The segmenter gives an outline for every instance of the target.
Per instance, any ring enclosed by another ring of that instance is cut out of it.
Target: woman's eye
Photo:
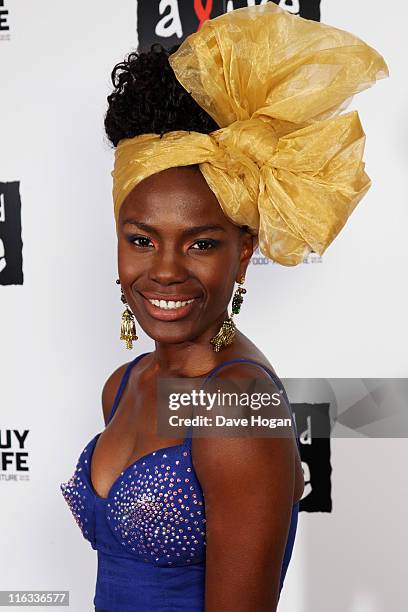
[[[208,250],[215,247],[217,245],[217,241],[213,240],[206,239],[202,239],[195,242],[192,248],[196,247],[195,246],[195,245],[199,245],[197,250]]]
[[[150,240],[150,239],[145,236],[129,236],[128,240],[133,244],[140,247],[145,247],[149,246]]]

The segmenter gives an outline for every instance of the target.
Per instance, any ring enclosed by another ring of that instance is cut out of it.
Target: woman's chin
[[[145,320],[142,324],[139,320],[139,326],[142,328],[146,335],[156,342],[163,344],[176,344],[194,342],[199,335],[195,325],[179,322],[165,322],[159,321],[152,325],[150,321],[147,325]]]

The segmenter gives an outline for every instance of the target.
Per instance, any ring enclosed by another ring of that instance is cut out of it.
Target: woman
[[[300,499],[304,484],[295,428],[285,437],[193,437],[190,430],[178,440],[157,436],[157,382],[164,377],[270,382],[279,388],[288,414],[291,406],[267,357],[236,327],[232,317],[239,312],[244,292],[241,286],[234,294],[232,316],[227,313],[235,282],[242,286],[254,247],[259,243],[263,253],[283,265],[297,265],[309,251],[324,252],[370,185],[361,160],[364,135],[355,113],[329,119],[343,102],[387,72],[382,56],[348,33],[292,16],[272,4],[234,11],[207,23],[171,55],[157,45],[146,53],[133,53],[115,68],[105,125],[108,136],[115,148],[114,197],[118,245],[119,281],[126,306],[122,320],[122,337],[130,348],[137,338],[132,316],[155,343],[155,351],[142,354],[116,370],[105,383],[102,398],[106,428],[85,447],[71,479],[61,489],[84,535],[99,554],[95,609],[109,611],[270,612],[276,609],[294,543]],[[336,76],[324,69],[336,65]]]

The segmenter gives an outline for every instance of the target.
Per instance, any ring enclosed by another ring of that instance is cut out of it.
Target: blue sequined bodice
[[[97,434],[86,447],[80,457],[73,477],[65,484],[61,485],[62,491],[84,536],[94,548],[98,548],[94,520],[94,498],[104,502],[106,522],[121,546],[120,553],[125,552],[158,565],[169,565],[182,564],[203,560],[205,541],[205,523],[203,495],[191,464],[191,438],[187,438],[183,444],[166,448],[149,454],[141,458],[124,470],[113,485],[106,500],[96,495],[91,484],[90,467],[93,450],[100,434]]]
[[[200,611],[204,610],[205,526],[205,507],[203,493],[193,467],[191,453],[191,436],[187,435],[183,443],[157,450],[142,457],[126,468],[112,485],[106,499],[95,494],[91,481],[90,470],[93,451],[99,437],[99,432],[86,446],[79,457],[74,474],[67,482],[60,485],[62,493],[84,537],[98,553],[98,574],[94,604],[111,612],[133,610],[156,612],[179,610]],[[296,530],[299,504],[293,506],[291,522],[281,576],[281,589],[291,555]],[[147,353],[143,353],[129,363],[117,392],[108,422],[115,412],[132,368]],[[253,362],[267,370],[284,394],[282,383],[271,371],[257,362]],[[226,363],[250,360],[238,359],[225,362],[210,372],[207,379]]]

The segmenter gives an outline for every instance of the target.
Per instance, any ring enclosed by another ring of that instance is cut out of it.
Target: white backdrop
[[[111,193],[112,151],[104,140],[103,123],[111,67],[136,45],[136,2],[99,0],[60,2],[41,0],[34,2],[9,2],[10,41],[0,41],[1,94],[0,101],[0,181],[21,181],[24,285],[0,286],[1,429],[30,430],[27,439],[29,481],[1,481],[2,554],[0,560],[0,589],[70,590],[72,611],[91,611],[96,573],[96,555],[79,532],[60,493],[58,484],[69,479],[82,448],[103,427],[100,394],[106,375],[130,357],[117,338],[122,308],[116,279],[116,250]],[[357,96],[348,109],[358,109],[367,136],[366,169],[374,184],[353,213],[346,227],[318,263],[287,268],[272,264],[251,266],[247,276],[247,294],[239,318],[239,328],[259,345],[282,377],[407,377],[407,272],[406,239],[408,223],[406,176],[408,121],[406,1],[322,0],[322,21],[355,33],[382,53],[390,68],[390,78]],[[405,508],[408,501],[405,470],[408,453],[405,439],[332,440],[332,513],[301,513],[293,556],[281,598],[279,612],[403,612],[408,598],[406,552],[408,533]],[[154,347],[141,331],[132,356]]]

